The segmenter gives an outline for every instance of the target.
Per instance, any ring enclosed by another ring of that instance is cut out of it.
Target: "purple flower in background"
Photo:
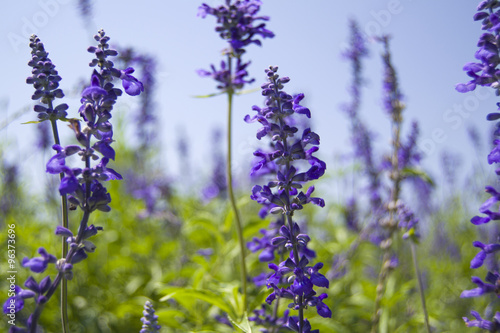
[[[126,48],[120,51],[119,58],[123,63],[124,67],[128,68],[132,66],[141,74],[139,79],[144,89],[141,93],[139,99],[139,107],[134,116],[134,123],[136,126],[136,138],[139,147],[138,152],[139,154],[152,149],[155,145],[155,141],[158,131],[158,121],[156,113],[156,106],[153,97],[156,86],[157,60],[150,55],[139,53],[132,48]],[[137,159],[145,158],[140,156]]]
[[[361,100],[361,89],[364,84],[364,80],[362,76],[362,60],[369,55],[365,40],[355,20],[350,20],[349,25],[351,34],[350,41],[350,48],[343,53],[343,57],[351,62],[351,69],[353,80],[349,90],[352,100],[349,104],[343,105],[342,109],[345,111],[349,119],[352,133],[351,140],[354,150],[354,157],[360,161],[363,173],[368,179],[368,195],[370,202],[372,213],[379,211],[381,203],[380,190],[380,169],[375,160],[372,144],[374,140],[375,134],[370,131],[367,126],[362,120],[359,111]]]
[[[227,185],[224,155],[221,150],[222,140],[222,134],[221,130],[217,129],[213,131],[212,147],[211,151],[212,161],[212,173],[208,184],[202,189],[202,193],[205,200],[211,200],[217,197],[222,198],[226,196],[227,189]]]
[[[158,317],[159,316],[155,315],[155,311],[151,302],[150,301],[146,301],[144,307],[143,314],[143,318],[142,316],[141,320],[143,324],[140,333],[158,333],[161,328],[161,327],[158,323]]]
[[[403,96],[399,89],[399,87],[396,72],[392,64],[390,52],[388,50],[389,36],[385,35],[381,37],[380,36],[379,40],[384,46],[386,50],[382,57],[384,62],[384,67],[383,94],[384,98],[383,101],[384,107],[387,113],[393,118],[395,122],[401,122],[401,111],[403,107],[401,100],[403,99]]]

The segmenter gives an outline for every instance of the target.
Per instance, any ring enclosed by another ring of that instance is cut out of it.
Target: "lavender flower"
[[[474,16],[475,21],[481,20],[484,33],[479,37],[478,48],[475,57],[480,62],[469,62],[464,67],[464,71],[472,78],[468,83],[455,85],[458,92],[466,92],[474,90],[477,85],[494,88],[496,96],[500,95],[500,83],[498,77],[498,66],[500,62],[499,44],[500,32],[500,17],[499,0],[485,0],[480,2],[477,8],[477,12]],[[486,283],[477,277],[472,277],[472,282],[476,284],[477,288],[463,291],[460,297],[476,297],[493,292],[498,295],[498,283],[500,276],[497,272],[489,271],[486,276]],[[486,186],[486,192],[492,196],[480,206],[479,211],[487,216],[475,216],[470,221],[475,225],[485,224],[492,220],[500,220],[500,212],[492,211],[492,207],[500,200],[500,194],[491,186]],[[485,259],[490,255],[498,251],[500,243],[484,244],[476,240],[473,245],[481,249],[471,262],[471,268],[477,268],[482,266]],[[499,331],[498,313],[494,315],[493,321],[483,320],[477,312],[473,311],[470,313],[477,319],[472,321],[464,317],[465,324],[470,327],[478,327],[492,332]],[[489,164],[500,163],[500,157],[499,148],[500,140],[493,139],[493,148],[487,159]],[[486,120],[493,121],[500,119],[500,113],[495,112],[487,115]],[[495,137],[500,136],[500,123],[496,123]],[[495,171],[500,176],[500,168]]]
[[[246,83],[252,83],[255,79],[247,79],[248,73],[246,69],[250,62],[242,62],[241,57],[245,52],[245,47],[251,44],[261,45],[261,41],[257,37],[266,38],[270,38],[275,37],[273,33],[265,28],[265,23],[259,21],[268,21],[269,17],[256,15],[260,9],[261,1],[259,0],[226,0],[226,4],[213,8],[204,3],[199,7],[198,16],[204,18],[208,15],[215,16],[218,24],[215,29],[219,34],[221,38],[228,41],[229,45],[228,49],[223,50],[223,54],[229,55],[228,61],[222,60],[219,69],[212,65],[210,70],[198,70],[198,75],[206,77],[211,77],[216,81],[220,83],[216,88],[225,91],[231,91],[235,89],[242,89]],[[236,58],[235,68],[233,70],[231,58]]]
[[[247,67],[251,62],[243,62],[241,58],[246,51],[245,47],[251,44],[261,45],[260,38],[271,38],[275,35],[265,28],[265,23],[260,21],[269,21],[268,17],[256,15],[260,11],[261,0],[226,0],[224,5],[213,8],[204,3],[199,7],[198,16],[204,18],[208,15],[216,16],[217,24],[215,29],[223,40],[228,40],[229,46],[221,52],[227,58],[221,61],[220,70],[211,64],[211,71],[203,70],[198,70],[198,75],[211,77],[218,83],[217,88],[220,94],[227,94],[228,99],[227,118],[227,155],[226,164],[228,197],[232,207],[240,250],[241,281],[243,298],[243,310],[247,312],[247,278],[245,256],[245,241],[243,235],[243,227],[233,190],[232,171],[232,104],[234,92],[243,88],[247,83],[251,83],[255,79],[248,79]]]
[[[269,205],[270,213],[282,215],[284,221],[279,230],[279,235],[271,240],[271,244],[275,246],[283,245],[285,249],[290,249],[289,257],[278,265],[270,263],[268,267],[275,271],[267,280],[267,287],[274,289],[265,301],[270,304],[279,297],[291,300],[289,307],[298,310],[298,317],[291,317],[288,322],[288,327],[297,332],[310,332],[310,325],[304,318],[304,308],[309,307],[316,307],[319,315],[325,317],[331,317],[331,312],[323,302],[326,294],[317,297],[313,287],[329,287],[329,282],[319,271],[324,264],[320,263],[308,267],[309,261],[305,255],[300,256],[299,245],[306,245],[310,240],[308,235],[301,233],[300,228],[292,219],[295,212],[302,209],[305,204],[312,203],[323,208],[324,204],[323,199],[311,196],[314,190],[312,185],[305,193],[300,190],[305,182],[320,178],[326,170],[326,164],[315,156],[320,140],[319,136],[308,128],[304,129],[299,137],[294,137],[300,130],[288,122],[287,118],[299,113],[310,118],[310,110],[300,104],[305,95],[301,94],[294,97],[283,91],[284,85],[291,80],[287,77],[280,78],[277,72],[278,68],[273,66],[265,70],[269,82],[262,85],[262,94],[266,99],[264,109],[254,105],[253,110],[257,112],[255,117],[245,116],[245,122],[258,122],[264,126],[258,132],[257,137],[260,141],[265,135],[275,142],[274,151],[268,152],[259,150],[254,154],[262,157],[252,171],[257,171],[272,161],[279,167],[275,179],[263,186],[257,185],[252,189],[252,199],[260,203]]]
[[[232,49],[238,56],[245,52],[244,48],[250,44],[261,45],[261,41],[255,37],[259,36],[263,38],[270,38],[275,37],[273,33],[265,28],[265,23],[258,23],[258,21],[268,21],[270,17],[264,16],[257,16],[262,2],[259,0],[237,0],[232,3],[232,0],[226,0],[226,4],[215,8],[211,7],[204,3],[199,7],[198,16],[204,18],[208,15],[212,15],[216,17],[218,24],[214,30],[219,33],[221,38],[228,41]]]
[[[350,48],[343,53],[343,56],[351,62],[353,80],[349,90],[352,100],[348,105],[342,106],[350,121],[352,135],[351,140],[354,150],[354,156],[360,160],[363,169],[363,173],[368,177],[369,184],[368,189],[372,214],[380,210],[381,201],[380,192],[380,170],[373,155],[373,150],[372,143],[375,135],[368,128],[359,115],[359,110],[361,102],[361,89],[364,83],[362,75],[362,60],[369,55],[365,40],[359,29],[358,23],[352,19],[349,23],[351,34]]]
[[[35,34],[30,37],[30,45],[32,57],[28,64],[32,68],[32,75],[26,79],[26,83],[34,85],[35,91],[31,99],[38,100],[45,105],[34,105],[34,111],[38,113],[38,117],[40,121],[49,120],[53,121],[57,119],[65,119],[67,114],[68,105],[64,103],[54,106],[55,100],[64,97],[64,93],[59,87],[59,83],[61,79],[54,65],[48,56],[43,44]]]
[[[155,311],[151,302],[150,301],[146,301],[144,307],[143,316],[141,320],[143,324],[140,333],[158,333],[161,327],[158,323],[158,317],[159,316],[155,315]]]
[[[111,112],[118,96],[122,93],[120,89],[114,88],[113,79],[118,78],[129,82],[129,93],[133,95],[137,93],[136,88],[143,85],[130,75],[131,69],[125,72],[115,69],[113,63],[106,58],[118,54],[115,50],[109,49],[109,39],[101,29],[95,38],[100,44],[96,47],[89,47],[89,52],[94,53],[96,57],[89,66],[99,66],[99,71],[93,70],[90,86],[83,90],[79,113],[86,125],[83,130],[76,119],[70,119],[70,128],[74,131],[78,145],[63,146],[56,144],[52,147],[57,152],[47,163],[47,172],[51,174],[63,174],[59,188],[60,195],[69,194],[68,200],[74,208],[79,207],[84,212],[76,237],[67,227],[57,226],[55,234],[64,237],[69,245],[69,251],[64,258],[58,260],[43,248],[38,251],[41,257],[23,258],[22,265],[29,268],[36,273],[43,273],[51,263],[55,265],[58,272],[53,282],[48,275],[39,284],[30,276],[24,285],[35,293],[35,309],[28,321],[28,329],[33,333],[37,332],[37,322],[45,304],[51,297],[63,279],[69,280],[73,277],[72,266],[88,257],[87,253],[94,253],[96,246],[87,239],[103,228],[88,224],[90,214],[96,210],[107,212],[110,208],[111,197],[101,182],[121,178],[117,172],[107,166],[110,159],[115,159],[115,152],[111,146],[113,133],[112,126],[110,122]],[[53,122],[64,117],[56,112],[57,108],[52,109],[52,100],[63,93],[57,93],[57,80],[49,79],[57,75],[48,59],[35,61],[34,55],[35,70],[32,80],[36,90],[35,95],[43,95],[41,101],[49,106],[42,111],[48,116],[41,117],[42,120],[49,119]],[[69,167],[66,163],[66,158],[75,154],[79,155],[85,167]],[[31,44],[37,56],[46,57],[40,42],[34,37]],[[50,74],[41,74],[40,66],[50,69]],[[99,161],[92,165],[92,161]],[[20,310],[21,305],[15,310]],[[21,297],[18,293],[15,297]]]
[[[402,113],[405,107],[401,100],[403,96],[399,87],[396,72],[392,64],[392,57],[389,46],[390,37],[385,35],[376,39],[385,47],[382,56],[384,72],[383,85],[383,103],[385,111],[390,118],[392,131],[392,148],[391,155],[385,159],[384,169],[388,170],[388,174],[391,181],[390,191],[384,212],[379,216],[377,232],[383,237],[379,244],[383,252],[383,259],[376,289],[375,310],[373,315],[371,332],[378,332],[381,312],[381,303],[388,277],[390,273],[397,265],[398,259],[394,254],[392,247],[394,235],[400,230],[404,231],[403,239],[409,238],[414,242],[410,243],[415,271],[418,282],[425,324],[427,332],[431,331],[427,313],[422,280],[417,263],[415,245],[418,235],[415,231],[418,221],[411,209],[401,201],[401,190],[403,182],[408,175],[422,176],[414,169],[420,161],[420,155],[417,149],[418,125],[414,121],[410,133],[405,143],[401,138],[403,118]]]

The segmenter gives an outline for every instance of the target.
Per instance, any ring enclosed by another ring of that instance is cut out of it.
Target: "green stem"
[[[422,305],[422,307],[424,315],[424,319],[426,327],[427,333],[431,333],[431,330],[429,322],[428,313],[427,311],[425,298],[423,284],[421,274],[418,266],[416,248],[415,249],[415,244],[412,240],[410,245],[412,254],[414,268],[418,281],[420,297]]]
[[[276,296],[276,301],[274,302],[274,306],[272,315],[272,319],[273,321],[277,319],[278,317],[278,312],[280,300],[280,296]],[[280,263],[283,262],[284,258],[285,247],[283,245],[281,248],[281,253],[279,261]],[[274,326],[272,329],[271,333],[276,333],[276,332],[279,328],[278,326]]]
[[[230,86],[227,91],[228,99],[227,128],[227,175],[228,193],[231,204],[233,210],[236,223],[236,226],[240,249],[240,256],[241,276],[243,299],[243,310],[245,314],[247,311],[247,275],[245,258],[246,256],[245,244],[243,234],[243,230],[241,221],[235,198],[233,190],[232,179],[232,101],[234,92],[232,86]],[[231,55],[228,55],[228,67],[230,74],[232,71],[232,59]]]
[[[303,302],[303,296],[298,296],[298,298],[297,303],[301,304],[300,308],[298,309],[299,325],[299,329],[298,333],[302,333],[303,332],[304,322],[304,310],[302,306]],[[294,258],[294,260],[297,266],[299,266],[298,265],[300,261],[297,241],[295,237],[292,236],[292,246]],[[288,209],[287,211],[287,218],[289,229],[293,236],[293,223],[291,215],[290,216]],[[291,208],[287,207],[287,209]]]
[[[384,252],[382,264],[378,279],[376,290],[375,310],[372,319],[372,324],[371,333],[376,333],[382,312],[381,303],[384,293],[386,281],[391,271],[391,248],[393,240],[393,236],[397,229],[398,222],[396,217],[397,211],[397,204],[400,194],[400,187],[402,179],[399,169],[399,165],[398,154],[400,145],[401,109],[399,108],[394,112],[392,128],[393,126],[393,149],[391,161],[392,167],[390,177],[392,181],[392,186],[390,200],[388,205],[389,217],[389,223],[384,227],[388,229],[389,233],[388,237],[383,241],[382,245]]]
[[[52,296],[55,292],[61,282],[66,280],[63,276],[63,272],[59,271],[54,281],[45,295],[46,301],[43,303],[37,303],[37,304],[33,313],[31,316],[32,320],[31,324],[30,333],[38,333],[37,326],[38,320],[44,307],[48,302]],[[86,228],[90,214],[86,206],[84,212],[82,219],[80,223],[80,228],[75,241],[79,246],[71,248],[65,258],[67,263],[71,263],[72,260],[81,245],[83,234]]]
[[[69,332],[68,322],[68,318],[67,309],[68,303],[67,280],[63,278],[61,285],[61,293],[60,297],[61,303],[61,311],[62,333],[66,333]],[[61,197],[62,211],[62,226],[69,230],[68,204],[67,206],[67,195],[63,194]],[[54,139],[55,144],[60,145],[60,141],[58,133],[57,124],[56,120],[51,120],[52,128]],[[68,253],[68,245],[66,239],[62,238],[62,257],[65,258]],[[62,180],[64,176],[64,173],[60,173],[60,180]],[[49,107],[53,107],[50,104]]]

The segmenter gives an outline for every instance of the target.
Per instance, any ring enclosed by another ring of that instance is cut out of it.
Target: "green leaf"
[[[224,94],[225,92],[224,90],[223,92],[219,92],[210,94],[202,95],[195,95],[192,97],[197,98],[208,98]]]
[[[249,322],[247,314],[245,313],[241,321],[237,321],[230,316],[228,316],[228,317],[232,324],[241,330],[246,333],[252,333],[252,329]]]
[[[252,93],[260,90],[262,88],[251,88],[253,89],[248,89],[235,92],[236,95],[242,95]]]
[[[177,300],[188,297],[193,298],[204,301],[217,307],[221,310],[225,312],[230,316],[233,315],[234,317],[234,312],[230,305],[219,295],[207,290],[196,290],[187,288],[185,289],[181,289],[165,296],[160,299],[161,302],[163,302],[173,298]]]
[[[431,177],[424,171],[420,169],[412,168],[407,167],[407,168],[402,169],[402,172],[403,176],[408,177],[416,177],[420,178],[426,182],[434,188],[435,184]]]
[[[44,120],[30,121],[22,123],[20,124],[36,124],[40,123],[44,121],[50,121],[50,119],[42,119]],[[75,118],[58,118],[57,120],[63,121],[66,122],[75,121],[79,121],[79,119]]]

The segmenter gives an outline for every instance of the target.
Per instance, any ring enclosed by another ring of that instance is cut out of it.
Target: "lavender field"
[[[298,332],[500,332],[499,212],[500,139],[500,1],[440,1],[384,0],[348,2],[283,0],[152,1],[42,0],[5,4],[2,24],[4,77],[0,105],[0,215],[3,318],[0,331],[34,333],[105,332]]]

